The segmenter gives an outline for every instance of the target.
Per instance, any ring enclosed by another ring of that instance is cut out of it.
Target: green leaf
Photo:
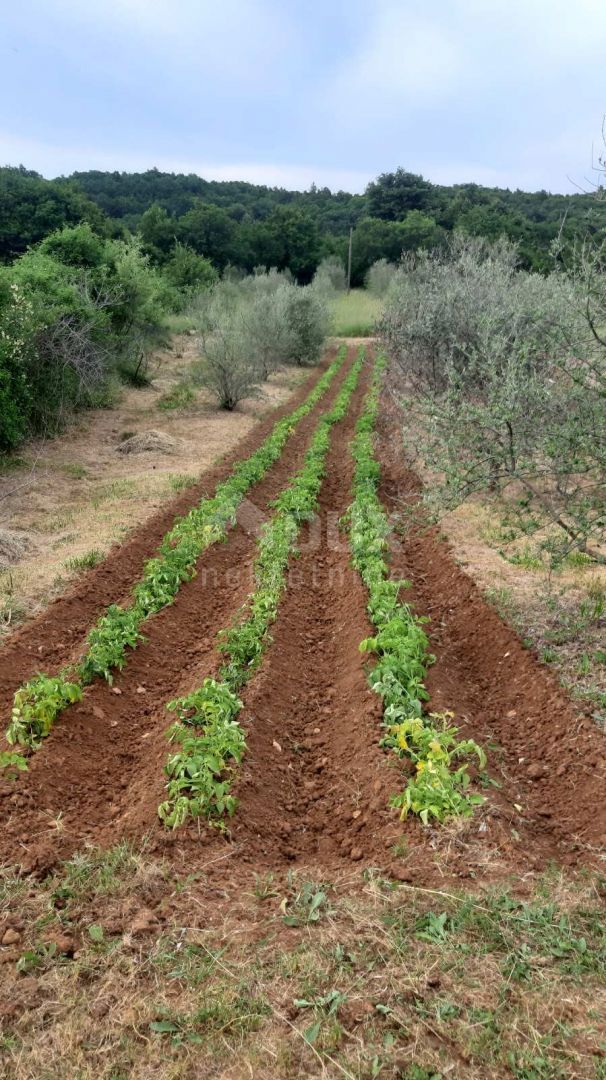
[[[321,1019],[310,1026],[303,1032],[303,1036],[306,1042],[312,1045],[316,1042],[320,1032],[322,1024]]]

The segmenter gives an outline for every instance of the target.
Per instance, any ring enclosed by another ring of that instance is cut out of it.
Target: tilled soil
[[[486,602],[474,583],[457,565],[448,544],[440,538],[438,530],[415,525],[401,536],[395,530],[392,536],[392,573],[412,582],[408,598],[417,610],[430,617],[430,646],[437,659],[426,677],[433,711],[453,710],[465,736],[475,738],[488,752],[491,776],[500,786],[487,793],[490,814],[482,815],[483,847],[506,863],[513,860],[517,868],[546,865],[550,857],[568,865],[590,860],[602,850],[606,836],[606,739],[594,722],[569,699],[551,672]],[[382,467],[381,500],[397,521],[398,513],[421,498],[418,476],[402,465],[398,432],[403,420],[392,400],[385,394],[379,429],[379,451]]]
[[[51,603],[42,613],[18,630],[3,644],[0,654],[0,708],[4,714],[15,688],[41,668],[48,670],[60,668],[78,647],[93,623],[109,604],[118,603],[128,595],[133,584],[140,576],[145,561],[152,556],[176,517],[184,515],[228,476],[236,462],[250,455],[267,437],[277,420],[295,410],[308,395],[316,381],[333,360],[338,349],[335,345],[327,353],[319,370],[315,369],[284,405],[267,416],[228,454],[214,467],[205,471],[199,482],[168,503],[162,510],[136,527],[125,541],[115,545],[101,564],[78,577],[71,588]],[[307,431],[325,406],[326,396],[302,422],[295,437],[299,438],[304,426]],[[331,388],[331,394],[342,377],[341,373]]]
[[[250,519],[200,559],[198,576],[181,589],[175,603],[149,621],[148,642],[136,649],[113,689],[99,682],[60,721],[31,763],[31,772],[2,790],[5,824],[0,840],[2,858],[40,873],[84,843],[108,845],[124,836],[147,837],[151,849],[170,853],[193,870],[201,864],[249,865],[281,869],[294,864],[328,867],[361,862],[415,883],[465,877],[487,879],[530,872],[555,861],[573,863],[593,860],[604,837],[605,740],[587,718],[579,716],[554,679],[485,602],[435,531],[415,529],[391,536],[393,573],[413,580],[410,598],[418,612],[431,616],[429,635],[436,662],[427,676],[433,710],[452,709],[464,732],[485,746],[489,760],[485,805],[470,819],[439,829],[426,829],[415,819],[400,822],[388,796],[406,781],[396,761],[380,749],[380,704],[368,688],[359,642],[370,633],[364,588],[351,568],[347,543],[337,524],[351,501],[352,464],[349,446],[368,382],[366,367],[345,420],[334,429],[318,516],[302,537],[300,554],[291,560],[289,583],[263,664],[243,693],[248,750],[237,786],[239,806],[226,834],[193,823],[171,835],[159,824],[156,811],[163,792],[162,766],[167,756],[165,701],[194,687],[220,664],[214,636],[228,623],[250,589],[257,507],[264,510],[300,463],[319,411],[305,420],[283,456],[252,494]],[[81,608],[76,596],[46,613],[11,642],[15,667],[4,674],[6,695],[31,667],[33,656],[69,655],[75,636],[81,636],[101,607],[126,589],[140,570],[145,536],[115,552],[114,588],[111,568],[89,575]],[[402,463],[398,432],[402,419],[386,396],[380,425],[378,447],[383,469],[382,499],[391,513],[420,496],[418,480]],[[156,520],[146,555],[169,526],[173,511]],[[318,409],[327,409],[344,377],[344,371]],[[201,481],[196,498],[228,470]],[[254,441],[246,440],[235,457],[249,453]],[[262,428],[255,430],[254,446],[263,438]],[[104,600],[94,593],[96,579]],[[189,491],[186,506],[197,500]]]

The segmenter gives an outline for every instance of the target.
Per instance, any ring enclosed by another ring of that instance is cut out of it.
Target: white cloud
[[[360,41],[359,47],[337,67],[328,96],[342,119],[350,115],[353,126],[361,114],[383,121],[386,116],[399,111],[416,112],[441,100],[457,86],[465,69],[465,45],[455,40],[447,25],[430,15],[416,15],[396,0],[379,0],[372,8],[372,19]]]
[[[287,11],[265,0],[107,0],[103,3],[84,3],[80,0],[55,0],[53,15],[61,25],[67,41],[77,28],[87,31],[92,49],[88,50],[86,64],[93,63],[99,70],[104,63],[128,80],[130,70],[135,73],[151,61],[155,67],[155,76],[160,86],[178,82],[193,71],[210,96],[229,80],[239,84],[251,79],[257,81],[270,79],[273,71],[288,48],[290,19]],[[109,39],[114,44],[111,51],[95,56],[95,45],[104,44]]]

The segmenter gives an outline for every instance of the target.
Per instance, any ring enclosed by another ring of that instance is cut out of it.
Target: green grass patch
[[[374,335],[376,322],[382,311],[382,301],[363,289],[353,289],[349,294],[341,292],[332,303],[333,331],[334,336],[351,337],[365,337]]]
[[[196,394],[192,387],[186,383],[179,383],[172,388],[158,399],[157,407],[163,411],[182,410],[191,406],[196,401]]]
[[[559,872],[487,886],[477,896],[446,880],[439,891],[395,883],[370,868],[333,875],[331,883],[310,881],[304,868],[274,875],[269,894],[257,895],[253,870],[235,886],[225,877],[209,890],[204,872],[193,873],[123,843],[105,853],[87,849],[43,879],[0,873],[0,916],[3,925],[20,925],[20,941],[2,956],[7,1001],[18,1007],[4,1011],[0,1046],[4,1074],[12,1080],[46,1077],[210,1076],[231,1074],[235,1061],[239,1075],[287,1080],[301,1076],[346,1077],[355,1080],[475,1080],[488,1076],[526,1080],[603,1079],[606,976],[606,927],[603,916],[604,879],[589,873],[574,880]],[[131,931],[137,919],[147,926],[143,932]]]
[[[79,556],[75,556],[68,558],[65,562],[65,566],[68,570],[75,571],[81,571],[94,568],[103,560],[103,552],[98,549],[91,549],[91,550]]]

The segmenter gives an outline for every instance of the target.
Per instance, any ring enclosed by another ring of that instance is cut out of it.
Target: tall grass
[[[363,289],[354,289],[349,294],[341,293],[332,301],[333,335],[347,337],[365,337],[373,335],[375,324],[382,312],[383,305],[382,300]]]

